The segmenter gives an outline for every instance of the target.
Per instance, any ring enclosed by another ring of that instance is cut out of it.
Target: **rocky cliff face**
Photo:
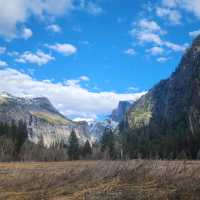
[[[88,133],[87,126],[80,122],[74,122],[66,118],[55,109],[52,105],[47,98],[40,97],[38,98],[21,98],[15,97],[9,94],[1,93],[0,96],[0,122],[10,122],[13,120],[16,122],[22,120],[26,123],[28,128],[29,138],[32,142],[37,143],[42,139],[45,145],[48,146],[58,142],[63,141],[67,143],[67,141],[72,129],[76,131],[77,135],[81,142],[85,142],[87,139],[91,139]]]
[[[95,121],[88,124],[89,126],[89,132],[92,137],[96,140],[98,141],[102,135],[105,129],[106,128],[110,127],[113,131],[117,131],[118,130],[118,126],[120,122],[124,119],[127,112],[130,108],[133,105],[134,101],[120,101],[117,108],[113,110],[111,114],[107,119],[100,121]]]
[[[111,119],[112,120],[117,122],[121,122],[124,118],[128,110],[130,109],[134,102],[132,101],[120,101],[117,108],[114,110],[113,111],[110,117]]]
[[[105,128],[109,128],[108,127],[112,129],[113,131],[117,128],[118,124],[119,123],[110,119],[106,119],[102,121],[95,121],[89,124],[89,131],[90,135],[94,138],[92,139],[98,141],[101,137],[102,136],[104,131],[105,131]]]
[[[194,41],[191,47],[187,50],[175,72],[173,73],[169,79],[162,81],[153,88],[145,95],[138,100],[132,107],[128,113],[127,118],[128,126],[132,129],[137,129],[143,127],[148,127],[154,130],[154,132],[161,130],[168,129],[176,129],[179,127],[183,128],[194,134],[200,131],[200,126],[200,35]]]

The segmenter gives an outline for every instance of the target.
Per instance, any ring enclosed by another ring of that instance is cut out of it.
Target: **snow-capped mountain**
[[[29,137],[29,140],[35,143],[37,143],[42,139],[45,145],[49,146],[60,141],[64,141],[66,143],[71,132],[73,128],[74,129],[81,143],[91,139],[88,133],[88,128],[87,123],[79,122],[74,122],[61,114],[57,111],[47,98],[43,97],[32,98],[28,97],[24,98],[16,97],[7,93],[3,92],[0,95],[0,122],[9,123],[13,121],[17,122],[22,119],[27,125]]]

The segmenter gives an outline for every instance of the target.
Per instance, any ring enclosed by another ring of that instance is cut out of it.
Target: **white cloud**
[[[25,28],[22,30],[22,35],[20,36],[26,40],[30,38],[30,36],[31,38],[33,34],[31,29],[27,28]]]
[[[157,16],[161,17],[166,18],[172,23],[175,24],[179,24],[181,23],[181,19],[182,17],[180,13],[176,10],[174,10],[167,8],[158,7],[157,6],[156,11]]]
[[[47,54],[39,50],[35,53],[34,53],[27,51],[20,55],[18,57],[16,60],[17,62],[26,63],[37,64],[37,65],[41,66],[48,63],[49,62],[55,59],[54,57],[53,57],[49,54]]]
[[[125,51],[124,53],[131,56],[136,54],[135,50],[131,48],[130,48],[126,50]]]
[[[200,29],[198,30],[194,30],[196,31],[189,32],[189,36],[194,37],[198,37],[196,36],[200,35]]]
[[[186,43],[182,45],[176,44],[168,41],[164,41],[163,44],[167,47],[176,52],[184,52],[186,50],[189,45],[190,44]]]
[[[167,7],[170,7],[171,8],[176,6],[179,1],[180,0],[162,0],[162,4]]]
[[[89,81],[91,79],[89,77],[85,76],[81,76],[80,79],[82,81]]]
[[[128,87],[129,92],[130,91],[135,91],[133,92],[139,91],[139,88],[138,87],[130,86],[132,87]]]
[[[80,2],[81,9],[82,9],[89,13],[90,14],[95,15],[99,15],[103,13],[104,12],[102,8],[97,4],[91,1],[81,0],[81,4]]]
[[[0,47],[0,54],[4,54],[6,51],[6,47]]]
[[[136,27],[132,28],[132,29],[130,32],[131,36],[137,39],[139,43],[140,44],[151,43],[154,45],[162,47],[166,47],[173,51],[178,52],[183,52],[188,46],[188,44],[185,44],[181,45],[165,40],[160,37],[163,36],[166,32],[155,22],[156,23],[152,23],[152,21],[149,21],[149,24],[155,24],[149,27],[148,22],[145,18],[144,20],[140,20],[139,23],[136,23]],[[143,21],[145,21],[145,23],[140,23]]]
[[[200,18],[200,0],[163,0],[162,4],[165,6],[173,8],[180,9],[193,13],[196,17]]]
[[[153,47],[147,50],[148,53],[152,53],[151,54],[156,56],[157,55],[163,54],[164,53],[164,49],[160,47],[154,46],[156,47]]]
[[[170,59],[166,57],[160,57],[156,59],[158,60],[157,61],[161,63],[164,63],[168,61]]]
[[[70,117],[95,118],[97,115],[108,114],[115,108],[120,100],[135,100],[145,93],[132,93],[124,94],[112,92],[92,92],[84,88],[77,84],[74,85],[72,84],[67,85],[66,83],[53,83],[50,81],[39,81],[34,79],[30,76],[13,69],[8,68],[0,71],[0,90],[8,92],[14,95],[21,96],[27,95],[40,96],[44,96],[50,99],[50,101],[54,104],[56,108],[64,114]]]
[[[66,81],[65,80],[65,85],[70,86],[76,87],[80,87],[80,85],[79,85],[81,81],[86,81],[84,82],[90,81],[90,78],[86,76],[80,76],[79,79],[70,79]]]
[[[154,44],[160,45],[162,42],[160,36],[161,35],[166,33],[166,31],[162,30],[160,26],[154,21],[152,21],[145,19],[141,19],[138,23],[134,24],[137,26],[133,28],[132,29],[130,32],[131,35],[137,39],[140,43],[149,42],[156,43]]]
[[[162,33],[163,31],[159,25],[154,21],[149,20],[145,19],[143,19],[138,22],[138,26],[143,30],[146,30],[148,32],[158,32]]]
[[[47,25],[46,29],[56,33],[60,33],[62,30],[60,26],[56,24],[52,24],[48,26]]]
[[[193,13],[196,17],[200,18],[200,0],[179,0],[178,5],[179,7],[184,9],[189,12]]]
[[[18,27],[20,27],[20,25],[24,25],[30,16],[37,16],[43,18],[46,16],[56,16],[64,14],[70,11],[73,7],[73,0],[59,0],[59,4],[57,0],[29,0],[31,1],[25,0],[0,0],[0,8],[2,8],[0,14],[0,35],[7,38],[11,39],[16,37],[18,34]]]
[[[65,56],[69,56],[75,54],[77,52],[77,48],[71,44],[67,44],[65,43],[63,44],[57,43],[54,45],[46,45],[47,47],[60,53],[64,54]]]
[[[0,60],[0,67],[5,67],[9,65],[4,61]]]
[[[158,35],[154,33],[144,32],[140,31],[142,32],[137,32],[136,36],[140,43],[149,42],[159,45],[162,45],[162,41],[159,35]]]

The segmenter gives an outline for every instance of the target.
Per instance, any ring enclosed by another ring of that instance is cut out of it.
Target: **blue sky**
[[[200,31],[199,23],[200,17],[200,0],[128,0],[47,0],[16,0],[13,4],[13,0],[0,0],[0,86],[0,90],[8,92],[18,96],[47,96],[58,109],[66,115],[72,118],[97,118],[103,115],[107,115],[117,104],[119,100],[136,99],[160,80],[168,77],[177,66],[182,55],[193,39]]]

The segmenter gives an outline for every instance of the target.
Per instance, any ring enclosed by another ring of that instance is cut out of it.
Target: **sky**
[[[99,119],[109,114],[117,105],[120,100],[136,100],[161,80],[168,78],[178,65],[182,56],[193,40],[200,32],[200,0],[58,0],[0,0],[0,91],[5,91],[17,96],[46,96],[57,109],[69,118],[83,120]]]

